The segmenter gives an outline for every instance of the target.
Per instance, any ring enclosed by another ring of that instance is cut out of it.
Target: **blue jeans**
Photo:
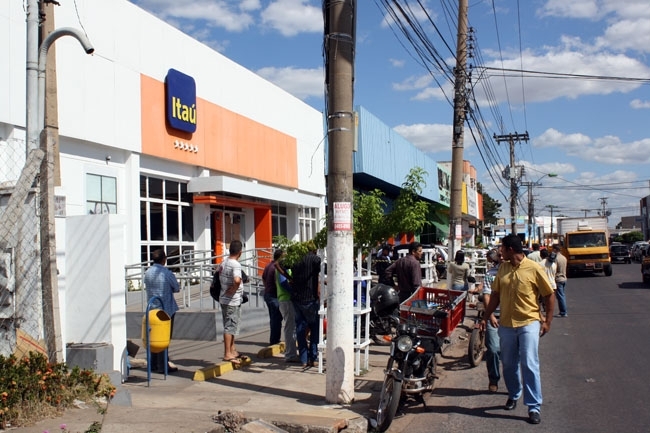
[[[501,377],[500,372],[500,341],[497,327],[492,326],[490,322],[488,322],[485,335],[486,355],[486,364],[489,381],[490,384],[497,385]]]
[[[500,339],[501,359],[503,367],[503,375],[510,399],[518,400],[522,393],[522,377],[523,383],[524,404],[528,406],[528,410],[539,412],[542,404],[542,393],[538,349],[540,328],[541,324],[538,320],[526,326],[515,328],[500,326],[498,330]]]
[[[311,301],[313,302],[302,303],[294,302],[295,313],[296,333],[298,347],[299,357],[302,364],[306,364],[309,362],[314,362],[318,360],[319,326],[319,301]],[[309,343],[307,340],[307,329],[310,329],[310,334]]]
[[[269,313],[270,325],[270,331],[269,344],[272,345],[277,344],[281,341],[282,319],[282,315],[280,311],[279,303],[278,299],[266,294],[264,296],[264,300],[268,308]]]
[[[556,289],[555,293],[559,309],[560,315],[566,315],[567,313],[566,297],[565,293],[566,281],[564,282],[556,282]]]

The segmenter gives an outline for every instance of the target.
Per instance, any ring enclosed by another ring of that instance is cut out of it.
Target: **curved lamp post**
[[[47,54],[50,47],[57,39],[63,36],[72,36],[78,40],[87,54],[93,54],[94,48],[90,43],[86,36],[78,30],[74,28],[65,27],[55,30],[49,34],[42,43],[39,50],[38,71],[38,124],[39,132],[45,125],[45,93]]]

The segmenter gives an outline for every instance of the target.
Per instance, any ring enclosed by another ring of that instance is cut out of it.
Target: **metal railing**
[[[183,309],[194,309],[201,311],[208,309],[219,309],[219,304],[210,297],[209,289],[217,264],[221,263],[229,255],[214,256],[210,250],[193,250],[184,252],[178,255],[168,257],[168,261],[176,264],[167,266],[176,276],[179,283],[181,296],[179,307]],[[244,286],[244,292],[249,296],[249,301],[243,308],[259,308],[265,306],[263,299],[264,285],[260,275],[263,268],[260,264],[261,260],[272,259],[272,249],[254,249],[244,251],[240,262],[243,270],[249,277],[249,281]],[[152,265],[150,261],[125,266],[125,304],[130,305],[140,304],[141,311],[145,312],[147,301],[143,280],[145,271]]]

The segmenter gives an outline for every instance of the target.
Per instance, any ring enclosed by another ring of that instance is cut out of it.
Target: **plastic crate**
[[[464,321],[467,291],[457,291],[431,287],[420,287],[415,293],[400,305],[400,316],[403,320],[414,322],[423,327],[422,333],[426,334],[435,335],[440,330],[440,336],[444,337],[449,336],[459,323]],[[427,309],[425,305],[432,297],[437,300],[443,298],[447,299],[447,308],[441,308],[447,312],[447,317],[443,318],[437,318],[433,316],[436,309]]]

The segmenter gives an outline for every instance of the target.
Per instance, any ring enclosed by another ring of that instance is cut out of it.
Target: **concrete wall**
[[[62,327],[65,331],[65,344],[109,343],[113,345],[113,369],[119,369],[122,352],[126,346],[126,318],[124,272],[124,253],[125,249],[124,228],[124,216],[104,214],[70,217],[66,219],[66,251],[65,320]]]

